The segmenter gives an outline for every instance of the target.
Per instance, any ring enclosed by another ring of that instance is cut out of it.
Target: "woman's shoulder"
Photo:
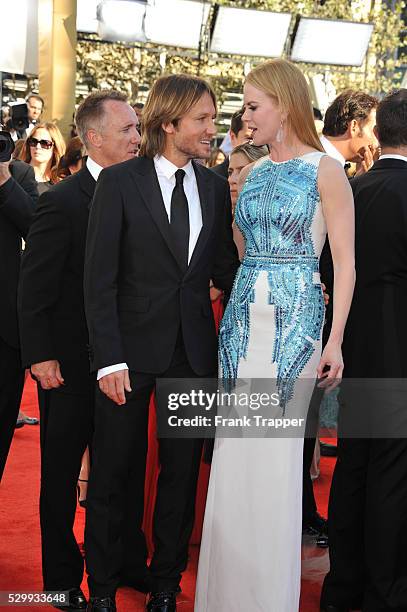
[[[318,171],[318,182],[320,186],[324,185],[326,186],[331,184],[334,185],[338,180],[347,179],[344,168],[340,162],[340,161],[326,154],[321,157],[319,164]]]

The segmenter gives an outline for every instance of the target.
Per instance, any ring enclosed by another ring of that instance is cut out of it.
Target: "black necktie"
[[[172,193],[171,202],[170,224],[173,237],[174,246],[177,254],[178,260],[183,271],[187,270],[188,263],[189,241],[190,228],[189,227],[189,216],[188,203],[183,186],[183,181],[185,174],[185,170],[179,169],[175,173],[176,183]]]

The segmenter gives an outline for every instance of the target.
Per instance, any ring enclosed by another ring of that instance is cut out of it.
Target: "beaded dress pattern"
[[[274,306],[275,332],[274,346],[270,346],[270,376],[275,375],[283,411],[293,394],[295,382],[312,356],[315,343],[320,339],[324,316],[324,303],[318,273],[319,258],[326,232],[325,223],[314,239],[313,224],[316,216],[323,217],[317,183],[318,165],[323,153],[314,152],[279,164],[267,158],[261,160],[253,168],[246,181],[237,203],[235,220],[245,238],[246,244],[245,255],[235,281],[231,296],[220,329],[220,376],[225,379],[236,379],[239,375],[239,365],[242,359],[246,359],[251,327],[250,307],[256,300],[256,283],[260,272],[267,272],[269,306]]]

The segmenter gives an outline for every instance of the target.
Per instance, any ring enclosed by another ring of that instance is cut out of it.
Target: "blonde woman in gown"
[[[288,61],[277,59],[258,66],[248,76],[244,87],[245,118],[253,129],[253,144],[270,146],[270,154],[242,171],[244,184],[237,205],[235,219],[245,239],[245,252],[220,329],[219,346],[220,377],[228,379],[269,379],[271,389],[277,389],[280,397],[279,415],[305,418],[316,376],[324,376],[329,384],[341,377],[343,367],[341,349],[342,336],[351,301],[354,282],[354,227],[352,194],[343,170],[339,163],[324,154],[314,127],[311,104],[305,79],[299,69]],[[297,612],[299,604],[301,567],[302,437],[274,437],[259,431],[259,437],[216,437],[206,508],[198,571],[195,612]],[[335,269],[334,314],[331,336],[321,357],[321,339],[324,314],[324,305],[318,269],[319,257],[328,231]]]

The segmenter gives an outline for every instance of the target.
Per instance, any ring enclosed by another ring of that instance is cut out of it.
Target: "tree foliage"
[[[148,88],[163,72],[170,73],[183,72],[200,75],[210,80],[221,102],[227,92],[241,91],[244,78],[244,67],[246,63],[254,64],[264,58],[209,54],[204,44],[200,54],[183,49],[158,47],[152,44],[136,45],[103,42],[95,35],[78,41],[77,53],[78,59],[78,83],[86,86],[89,91],[102,87],[112,87],[126,92],[135,100],[140,85]],[[317,0],[216,0],[219,5],[283,12],[309,17],[374,23],[374,29],[366,58],[361,68],[319,65],[299,64],[305,75],[329,73],[338,92],[350,86],[381,95],[399,84],[401,60],[398,56],[404,24],[402,16],[405,5],[402,0],[351,0],[328,0],[322,4]],[[246,36],[255,36],[256,32],[248,32]],[[296,19],[292,18],[292,28]]]

